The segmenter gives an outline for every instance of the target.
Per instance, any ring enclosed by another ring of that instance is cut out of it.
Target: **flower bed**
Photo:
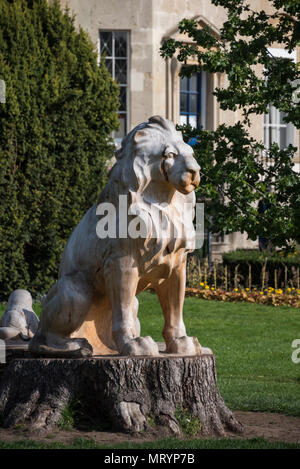
[[[263,291],[244,289],[235,289],[232,291],[226,291],[222,289],[216,289],[205,284],[200,288],[186,288],[186,296],[196,297],[201,299],[234,302],[240,301],[254,303],[277,306],[285,305],[295,307],[300,307],[300,289],[287,288],[284,292],[281,288],[277,290],[271,287]]]

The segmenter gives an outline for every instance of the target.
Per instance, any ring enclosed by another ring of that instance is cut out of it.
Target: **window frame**
[[[280,140],[280,129],[285,128],[286,130],[286,136],[287,146],[291,144],[295,146],[296,130],[294,125],[286,122],[280,123],[280,111],[271,104],[270,102],[268,106],[269,112],[263,115],[263,143],[267,151],[273,143],[277,143],[280,149],[287,148],[282,146]],[[289,53],[287,50],[279,48],[268,48],[269,53],[275,58],[288,58],[296,62],[296,49]],[[270,124],[271,108],[272,106],[275,110],[276,122]],[[275,131],[276,139],[271,141],[270,132],[272,129]],[[267,138],[264,136],[267,135]]]
[[[194,72],[197,76],[197,91],[191,91],[190,86],[191,81],[191,77],[186,77],[187,81],[187,90],[181,90],[181,83],[182,77],[179,77],[180,82],[179,83],[179,99],[180,103],[179,108],[179,121],[182,116],[186,116],[188,125],[191,117],[189,116],[196,117],[196,121],[197,125],[193,128],[199,128],[202,124],[203,119],[202,112],[202,97],[203,99],[202,92],[202,71],[198,72]],[[191,112],[190,107],[191,100],[190,99],[191,95],[197,95],[197,112]],[[184,95],[187,97],[187,111],[181,111],[181,96]]]
[[[268,106],[269,110],[269,114],[264,114],[263,125],[263,140],[265,148],[269,150],[271,145],[274,143],[278,144],[280,150],[287,148],[289,144],[295,145],[295,128],[293,124],[285,122],[280,123],[280,111],[274,106],[270,103]],[[286,129],[286,138],[287,146],[283,146],[281,143],[280,134],[280,129],[284,129],[282,128]],[[272,113],[276,116],[276,120],[274,123],[270,123],[271,109],[272,107],[276,110]],[[271,140],[271,136],[270,131],[274,131],[275,135],[275,139]]]
[[[105,59],[108,59],[112,61],[112,68],[111,73],[113,80],[115,80],[119,88],[126,88],[126,110],[122,111],[118,110],[118,116],[123,115],[125,116],[125,132],[124,136],[129,132],[130,124],[130,30],[118,29],[113,30],[111,29],[99,29],[98,40],[98,49],[99,65],[102,57],[101,54],[101,33],[112,33],[112,56],[105,55]],[[116,33],[126,33],[126,57],[120,57],[115,55],[115,37]],[[116,60],[126,60],[127,67],[126,68],[126,84],[120,84],[116,81],[115,64]],[[116,131],[114,131],[112,135],[117,145],[120,145],[121,141],[123,137],[116,137]]]

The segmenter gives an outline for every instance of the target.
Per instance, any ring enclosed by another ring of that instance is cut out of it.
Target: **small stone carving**
[[[39,328],[29,345],[30,352],[38,356],[88,356],[92,354],[159,355],[158,347],[151,337],[139,337],[138,306],[137,294],[151,287],[157,294],[163,311],[165,323],[163,331],[167,353],[190,355],[212,352],[208,349],[202,349],[197,338],[187,336],[182,314],[185,292],[186,254],[194,249],[193,208],[195,204],[194,189],[200,182],[199,167],[194,157],[192,148],[183,141],[182,135],[171,121],[159,116],[155,116],[136,127],[123,139],[121,149],[116,152],[117,161],[111,171],[109,181],[100,195],[98,203],[90,208],[72,234],[63,253],[57,282],[49,291],[42,304],[42,314]],[[129,214],[125,229],[129,228],[136,206],[142,219],[147,219],[144,236],[136,237],[121,233],[125,226],[120,224],[125,213]],[[99,237],[98,224],[105,220],[104,213],[108,205],[115,207],[118,228],[115,233],[113,227],[109,236],[103,238]],[[155,219],[153,206],[164,220],[161,224]],[[182,225],[182,216],[187,210],[187,205],[192,208]],[[120,208],[120,199],[126,201],[124,206]],[[174,234],[182,229],[180,237]],[[158,235],[160,227],[163,232]]]
[[[0,339],[5,340],[14,340],[29,341],[34,335],[38,328],[39,320],[32,308],[32,299],[31,294],[27,291],[22,289],[14,290],[9,297],[7,308],[0,321]]]

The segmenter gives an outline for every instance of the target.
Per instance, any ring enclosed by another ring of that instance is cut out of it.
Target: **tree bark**
[[[215,357],[211,355],[184,357],[162,355],[158,357],[99,357],[76,359],[18,358],[10,361],[0,376],[0,410],[4,427],[12,427],[22,423],[35,430],[50,430],[58,424],[63,411],[71,402],[75,402],[80,406],[82,415],[108,424],[116,430],[135,432],[150,430],[149,421],[168,428],[172,434],[181,434],[180,423],[176,417],[178,409],[183,409],[201,422],[201,433],[205,435],[214,434],[225,435],[227,431],[242,432],[242,426],[226,406],[218,391],[216,376]]]

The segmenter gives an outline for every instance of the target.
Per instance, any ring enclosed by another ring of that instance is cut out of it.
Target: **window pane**
[[[187,77],[184,77],[180,78],[180,89],[181,91],[185,91],[188,90],[188,81]]]
[[[115,138],[121,138],[125,136],[126,132],[126,116],[125,114],[121,114],[118,116],[119,120],[119,127],[118,131],[115,132]]]
[[[116,81],[120,84],[126,84],[127,82],[127,61],[123,59],[117,59],[119,60],[115,60],[115,77]]]
[[[188,94],[182,93],[180,95],[180,112],[187,112],[188,110],[188,104],[187,106],[188,98]]]
[[[290,144],[295,145],[295,126],[293,124],[289,123],[286,128],[287,130],[287,138],[286,136],[287,142],[287,147]]]
[[[106,56],[112,56],[112,32],[101,32],[100,35],[100,53],[101,55],[106,54]]]
[[[286,148],[288,146],[287,137],[287,128],[285,127],[281,127],[279,130],[280,139],[279,148],[282,149]]]
[[[272,140],[274,137],[274,133],[272,133],[272,127],[268,127],[267,131],[268,133],[268,140],[269,148],[273,142]]]
[[[190,112],[193,113],[197,113],[198,108],[197,103],[198,99],[198,95],[196,94],[190,94]]]
[[[127,33],[125,32],[115,32],[115,57],[127,57]]]
[[[127,102],[126,89],[128,88],[124,87],[119,87],[120,91],[119,98],[120,107],[119,110],[122,111],[126,111],[126,100]]]
[[[282,124],[287,125],[287,124],[283,119],[286,115],[286,113],[279,111],[280,119],[280,124]]]
[[[194,92],[198,91],[198,75],[195,73],[191,76],[190,81],[190,91],[196,91]]]
[[[270,144],[275,143],[277,143],[280,147],[279,142],[279,128],[275,127],[270,127]]]
[[[105,64],[109,72],[112,74],[112,59],[105,59]]]
[[[270,128],[266,127],[264,129],[264,145],[265,145],[268,150],[269,148],[269,129]]]
[[[187,124],[187,116],[185,115],[180,115],[180,125],[184,125]]]
[[[189,124],[194,128],[198,127],[197,126],[197,116],[195,115],[196,116],[189,115]]]
[[[277,109],[272,105],[270,107],[269,119],[269,123],[272,124],[279,124],[279,113]]]

